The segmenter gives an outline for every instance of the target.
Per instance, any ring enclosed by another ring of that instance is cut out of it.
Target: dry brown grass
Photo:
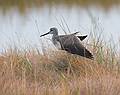
[[[68,54],[65,52],[61,51],[57,51],[49,52],[45,55],[39,54],[34,51],[24,52],[23,53],[19,51],[13,50],[9,50],[2,54],[1,53],[0,60],[0,95],[120,95],[120,80],[119,65],[117,64],[109,64],[110,61],[105,58],[102,64],[101,63],[100,65],[101,59],[99,63],[98,57],[96,54],[97,58],[98,59],[92,60],[77,56]]]

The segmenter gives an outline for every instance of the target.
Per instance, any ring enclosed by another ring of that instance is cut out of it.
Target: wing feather
[[[71,36],[67,37],[69,36],[59,38],[59,41],[61,44],[62,49],[68,51],[70,53],[75,54],[88,58],[93,59],[93,55],[81,44],[79,39],[75,36],[71,35],[73,36]]]
[[[84,36],[76,36],[82,41],[88,36],[86,35]]]

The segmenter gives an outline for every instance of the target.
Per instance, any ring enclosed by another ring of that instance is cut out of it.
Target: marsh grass
[[[34,50],[29,51],[25,52],[22,52],[15,49],[10,49],[6,50],[6,52],[1,54],[0,59],[0,86],[1,92],[0,90],[0,95],[119,95],[120,93],[120,80],[119,63],[118,59],[115,54],[103,45],[101,45],[102,43],[99,45],[104,47],[102,48],[98,46],[90,49],[92,50],[95,49],[94,53],[95,55],[93,56],[96,56],[94,60],[92,60],[67,53],[64,51],[53,51],[49,50],[46,54],[41,54],[38,52]]]

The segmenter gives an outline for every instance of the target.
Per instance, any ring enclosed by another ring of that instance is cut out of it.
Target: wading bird
[[[49,29],[51,30],[49,32],[42,35],[40,37],[44,36],[48,34],[53,34],[52,39],[53,44],[59,49],[64,50],[70,53],[79,55],[90,59],[93,59],[93,55],[81,44],[81,41],[85,39],[87,36],[88,35],[82,36],[76,36],[76,35],[78,32],[72,34],[66,35],[58,35],[58,29],[54,27]]]

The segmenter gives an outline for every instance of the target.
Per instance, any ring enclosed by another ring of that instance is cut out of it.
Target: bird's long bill
[[[46,33],[40,36],[41,37],[46,35],[50,33],[49,32],[47,33]]]

